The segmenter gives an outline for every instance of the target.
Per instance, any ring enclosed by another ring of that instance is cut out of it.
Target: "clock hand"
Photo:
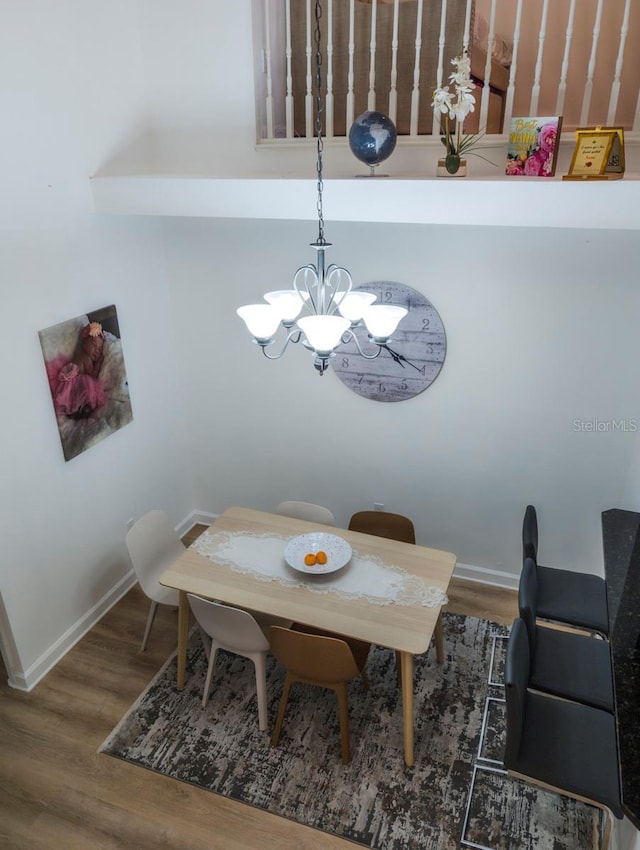
[[[403,355],[393,350],[387,345],[382,345],[381,347],[388,351],[393,360],[397,363],[404,369],[404,362],[411,366],[418,371],[421,371],[420,367],[417,366]]]

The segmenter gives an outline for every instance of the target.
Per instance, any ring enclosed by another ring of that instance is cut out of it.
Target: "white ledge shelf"
[[[408,224],[475,225],[488,226],[640,230],[640,176],[627,174],[622,180],[600,181],[564,181],[560,178],[509,178],[505,177],[418,179],[379,178],[325,179],[324,212],[326,221]],[[128,215],[296,220],[316,220],[316,179],[276,178],[232,178],[156,175],[130,176],[98,176],[91,179],[95,210],[101,213]]]

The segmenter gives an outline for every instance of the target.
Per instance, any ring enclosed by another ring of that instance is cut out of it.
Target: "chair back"
[[[537,562],[538,540],[538,527],[536,510],[534,506],[528,505],[525,511],[522,530],[523,559],[530,558]]]
[[[349,522],[348,529],[354,531],[375,535],[379,537],[415,544],[416,540],[414,524],[408,517],[399,514],[381,511],[361,511],[353,514]]]
[[[537,600],[537,567],[535,561],[531,558],[525,558],[519,582],[518,597],[519,614],[525,624],[529,644],[531,665],[535,656],[536,638]]]
[[[359,675],[359,670],[350,648],[346,642],[336,638],[300,632],[272,625],[269,634],[269,641],[272,653],[276,659],[296,677],[319,683],[332,683],[345,682]]]
[[[269,642],[255,619],[249,612],[228,606],[191,594],[187,594],[191,609],[200,627],[223,648],[232,652],[251,653],[266,651],[269,647]]]
[[[126,534],[125,542],[137,578],[145,594],[152,599],[164,592],[158,581],[160,575],[185,552],[185,548],[167,516],[161,510],[153,510],[142,516]]]
[[[526,626],[522,618],[517,618],[513,624],[508,641],[505,668],[505,690],[507,725],[504,764],[507,769],[516,762],[520,747],[524,720],[526,696],[530,673],[530,656]]]
[[[327,508],[316,504],[300,501],[282,501],[276,509],[276,513],[283,516],[301,519],[321,524],[330,525],[335,525],[335,519],[333,513]]]

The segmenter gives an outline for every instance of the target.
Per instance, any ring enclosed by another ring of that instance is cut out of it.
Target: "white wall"
[[[13,672],[13,683],[23,687],[38,677],[63,647],[77,638],[95,613],[118,589],[130,569],[123,542],[126,520],[155,505],[164,508],[176,523],[193,508],[184,444],[184,410],[175,371],[174,348],[161,234],[158,222],[100,217],[93,214],[89,176],[147,125],[136,9],[128,0],[1,1],[0,6],[1,151],[0,254],[3,383],[0,434],[2,457],[0,526],[3,544],[0,572],[2,646]],[[39,329],[111,303],[117,306],[133,407],[134,422],[69,462],[64,463],[39,343]]]
[[[357,281],[396,280],[421,290],[439,310],[447,331],[448,351],[444,369],[434,384],[418,397],[395,405],[373,402],[352,394],[332,373],[318,378],[305,351],[291,349],[281,361],[270,364],[250,342],[234,309],[259,298],[264,290],[286,286],[297,266],[313,260],[308,244],[316,236],[312,225],[299,223],[169,220],[165,230],[179,350],[179,366],[193,416],[190,438],[202,461],[196,474],[196,502],[202,508],[216,513],[235,502],[269,510],[286,497],[326,503],[344,524],[352,512],[382,501],[388,509],[414,516],[420,542],[455,552],[461,562],[520,573],[520,521],[527,501],[538,505],[541,528],[541,555],[546,561],[595,572],[602,572],[601,510],[619,505],[636,437],[635,432],[576,430],[576,418],[587,423],[636,418],[640,345],[634,329],[640,317],[640,296],[634,276],[640,257],[637,233],[613,232],[327,224],[331,261],[347,266]]]

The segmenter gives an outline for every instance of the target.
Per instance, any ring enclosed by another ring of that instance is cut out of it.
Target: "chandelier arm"
[[[352,278],[348,270],[335,264],[331,264],[326,270],[325,276],[331,295],[327,308],[327,312],[333,313],[340,305],[344,299],[351,291],[353,287],[353,283]],[[339,288],[342,281],[342,275],[346,275],[347,285],[344,290]],[[332,279],[336,274],[339,280],[335,286],[332,283]],[[340,294],[340,298],[336,297]]]
[[[307,300],[303,295],[303,292],[308,295],[308,300],[311,304],[313,314],[318,314],[318,309],[316,300],[313,295],[312,287],[318,285],[319,281],[318,269],[312,264],[308,264],[299,268],[294,275],[293,280],[293,286],[299,296],[308,307]],[[305,276],[304,281],[304,290],[302,290],[298,282],[298,277],[303,272]],[[311,273],[313,280],[311,288],[307,282],[306,274]]]
[[[294,344],[299,343],[302,336],[301,329],[295,328],[289,332],[280,351],[276,354],[268,354],[267,349],[269,343],[258,343],[262,349],[263,355],[270,360],[276,360],[281,358],[284,354],[290,342]]]
[[[384,347],[381,345],[377,345],[378,350],[373,354],[366,354],[363,350],[356,335],[352,330],[346,331],[341,340],[343,344],[347,344],[350,340],[354,342],[359,354],[367,360],[372,360],[378,357],[381,353]]]

